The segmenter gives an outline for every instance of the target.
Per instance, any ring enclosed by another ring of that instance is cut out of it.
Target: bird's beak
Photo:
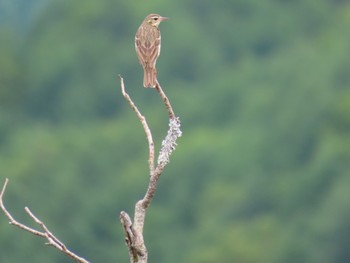
[[[163,21],[170,19],[167,17],[161,17],[160,20]]]

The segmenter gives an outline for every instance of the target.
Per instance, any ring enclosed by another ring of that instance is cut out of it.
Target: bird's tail
[[[156,70],[155,68],[146,66],[145,68],[144,66],[144,75],[143,86],[146,88],[150,87],[155,89],[157,81],[156,76]]]

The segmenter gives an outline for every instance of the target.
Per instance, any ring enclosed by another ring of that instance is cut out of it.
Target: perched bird
[[[135,45],[136,51],[139,61],[142,66],[144,70],[144,76],[143,85],[145,88],[150,87],[154,88],[157,82],[156,75],[157,74],[156,67],[156,62],[160,54],[161,44],[161,36],[160,31],[158,27],[161,22],[168,19],[157,14],[149,14],[144,20],[141,24],[136,33],[135,40]]]

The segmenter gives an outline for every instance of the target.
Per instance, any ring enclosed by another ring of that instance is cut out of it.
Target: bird
[[[141,24],[138,29],[135,36],[135,47],[138,59],[143,68],[144,72],[143,86],[146,88],[150,87],[155,88],[157,84],[157,80],[156,75],[157,74],[156,67],[156,62],[160,54],[161,44],[161,34],[159,28],[160,23],[168,19],[167,17],[163,17],[158,14],[148,14]]]

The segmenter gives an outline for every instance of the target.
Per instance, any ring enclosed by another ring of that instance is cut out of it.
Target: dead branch
[[[169,114],[169,119],[173,119],[175,118],[175,114],[173,110],[169,100],[163,91],[158,81],[157,82],[156,89],[163,101]]]
[[[140,112],[126,91],[123,78],[120,76],[122,94],[136,114],[143,127],[147,137],[149,148],[149,158],[150,180],[144,197],[135,204],[134,220],[133,224],[128,214],[123,211],[120,214],[120,220],[124,230],[126,244],[128,248],[130,260],[131,263],[147,263],[148,257],[147,249],[144,242],[143,235],[144,222],[147,208],[148,208],[155,194],[157,187],[157,183],[166,165],[168,164],[170,156],[176,145],[176,141],[178,137],[181,137],[182,133],[180,129],[180,121],[178,117],[176,117],[169,100],[163,91],[158,81],[155,88],[163,101],[168,112],[169,118],[169,130],[164,140],[163,140],[161,149],[158,158],[157,166],[154,168],[154,144],[151,131],[144,116]]]
[[[124,230],[126,244],[128,248],[130,260],[131,263],[147,263],[148,257],[148,253],[144,241],[143,234],[143,230],[146,211],[153,199],[157,188],[157,183],[166,165],[168,164],[170,156],[176,145],[177,138],[181,137],[182,133],[180,129],[180,120],[175,115],[169,100],[158,82],[155,88],[163,101],[168,112],[169,118],[169,130],[164,140],[163,140],[161,149],[158,156],[157,166],[155,168],[154,158],[155,158],[153,137],[145,117],[141,113],[125,90],[123,78],[120,75],[122,94],[136,114],[141,123],[146,134],[149,147],[149,166],[150,180],[144,197],[135,204],[134,223],[125,211],[120,212],[120,220]],[[33,214],[27,206],[25,210],[28,215],[42,230],[40,231],[25,225],[15,220],[11,214],[6,208],[3,201],[4,194],[9,180],[6,179],[0,194],[0,206],[5,215],[9,220],[10,224],[15,226],[32,234],[48,240],[46,244],[55,248],[75,261],[81,263],[90,263],[87,260],[77,255],[68,249],[46,226],[46,225]]]
[[[77,262],[82,263],[90,263],[87,260],[77,255],[68,249],[46,226],[46,225],[33,214],[28,207],[25,207],[25,211],[34,222],[38,224],[43,231],[39,231],[29,227],[21,223],[14,219],[10,213],[6,208],[3,201],[3,197],[9,180],[6,178],[4,185],[0,194],[0,206],[2,210],[8,219],[10,224],[15,226],[32,234],[43,238],[47,240],[45,244],[53,247],[60,251],[64,254],[68,256]]]
[[[125,90],[124,82],[123,78],[119,75],[121,83],[121,87],[122,93],[124,97],[135,112],[143,127],[144,131],[145,131],[149,146],[149,161],[148,159],[149,164],[149,168],[152,174],[154,170],[154,144],[152,134],[145,117],[144,117],[133,102],[128,94]]]

